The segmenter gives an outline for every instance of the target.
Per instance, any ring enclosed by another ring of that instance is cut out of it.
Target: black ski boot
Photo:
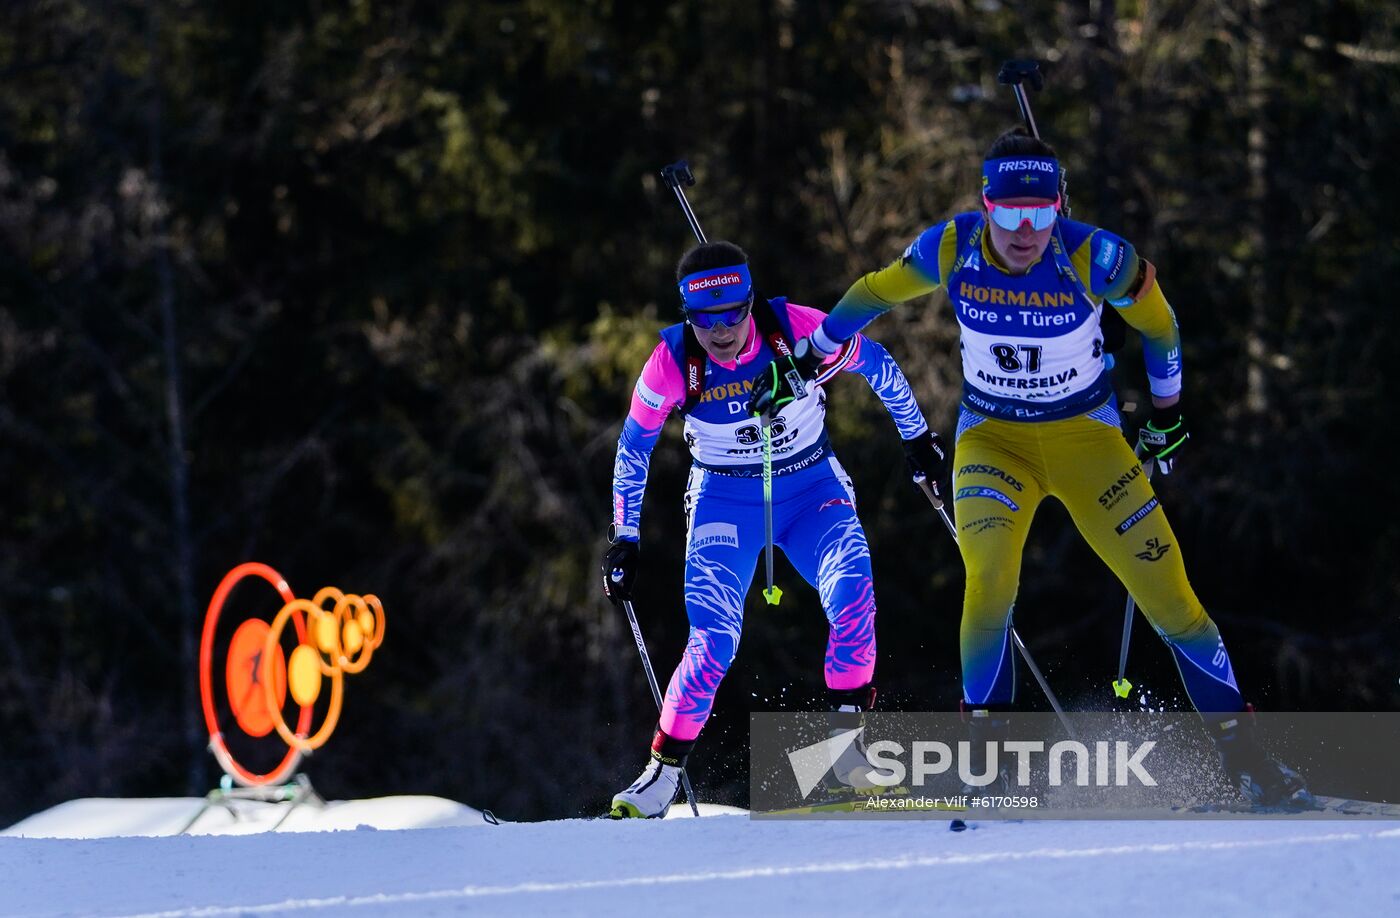
[[[1249,704],[1243,712],[1207,722],[1223,768],[1232,785],[1254,804],[1261,806],[1306,807],[1313,801],[1302,776],[1264,751],[1257,743],[1253,706]]]
[[[975,816],[982,808],[974,804],[972,800],[1010,794],[1010,775],[1001,753],[1009,736],[1011,706],[1006,704],[973,706],[962,700],[960,704],[963,721],[968,725],[969,751],[966,762],[966,774],[972,778],[986,777],[991,770],[987,757],[987,743],[995,743],[998,751],[996,773],[987,784],[964,783],[959,793],[968,800],[965,811],[968,817]],[[966,830],[970,826],[964,817],[954,817],[949,824],[950,831],[959,832]]]
[[[998,751],[996,773],[989,783],[981,785],[964,783],[960,793],[969,797],[984,797],[1009,794],[1011,785],[1009,771],[1005,760],[1004,745],[1009,738],[1011,706],[1006,704],[973,706],[961,701],[962,718],[968,726],[969,740],[968,775],[973,777],[986,776],[990,770],[987,758],[987,743],[995,743]]]
[[[886,788],[872,780],[872,776],[882,774],[869,761],[866,754],[866,744],[862,735],[844,749],[833,762],[824,782],[828,791],[834,794],[849,794],[852,790],[867,794],[880,792]],[[864,727],[864,713],[872,710],[877,691],[872,684],[857,689],[847,690],[827,689],[832,712],[829,716],[831,736]]]

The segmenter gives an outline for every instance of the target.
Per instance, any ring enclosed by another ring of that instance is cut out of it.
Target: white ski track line
[[[1367,834],[1353,832],[1234,841],[1137,844],[1077,849],[1043,848],[1030,850],[895,858],[861,862],[820,863],[782,867],[764,867],[600,880],[557,882],[535,882],[501,886],[472,886],[432,891],[285,900],[281,902],[257,905],[188,907],[183,909],[133,914],[121,918],[203,918],[216,916],[260,914],[315,909],[421,902],[538,893],[572,892],[732,880],[848,873],[871,870],[895,870],[925,867],[957,866],[1005,861],[1072,859],[1139,854],[1173,854],[1188,851],[1240,850],[1400,838],[1400,828]]]

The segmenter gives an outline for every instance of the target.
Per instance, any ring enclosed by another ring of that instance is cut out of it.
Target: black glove
[[[948,473],[948,464],[947,453],[941,437],[931,430],[923,434],[902,441],[907,466],[914,480],[925,479],[937,497],[942,498],[940,483]]]
[[[1168,408],[1154,408],[1152,417],[1139,432],[1139,450],[1144,460],[1154,459],[1162,475],[1170,474],[1189,436],[1189,432],[1178,403]]]
[[[793,401],[806,396],[810,388],[809,384],[819,373],[821,365],[828,355],[824,355],[811,346],[810,338],[803,338],[797,343],[793,355],[776,358],[754,379],[751,397],[748,406],[748,413],[752,416],[763,415],[774,416]]]
[[[640,552],[639,541],[619,540],[611,545],[604,557],[602,564],[603,589],[605,596],[615,604],[631,600],[633,586],[637,571]]]

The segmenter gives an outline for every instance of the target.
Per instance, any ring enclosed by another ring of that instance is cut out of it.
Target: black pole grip
[[[1044,84],[1038,61],[1031,59],[1013,59],[1003,63],[997,75],[998,83],[1018,86],[1024,81],[1028,82],[1034,90],[1038,91],[1042,89]]]
[[[683,186],[694,186],[695,180],[686,160],[683,159],[665,166],[659,171],[664,181],[674,192],[690,227],[697,240],[702,244],[708,241],[683,190]]]
[[[661,170],[662,177],[671,188],[678,189],[682,186],[692,186],[696,183],[687,161],[683,159],[665,166]]]

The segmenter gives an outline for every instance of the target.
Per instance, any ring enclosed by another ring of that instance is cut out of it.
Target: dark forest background
[[[614,448],[632,383],[661,326],[677,320],[671,267],[692,239],[658,168],[686,156],[698,177],[690,198],[709,234],[747,247],[761,290],[828,309],[855,277],[890,260],[927,224],[974,205],[981,151],[1019,117],[995,71],[1005,57],[1040,58],[1049,85],[1033,99],[1040,127],[1067,165],[1075,217],[1121,232],[1154,262],[1183,329],[1191,444],[1179,472],[1159,485],[1198,592],[1225,632],[1246,695],[1263,709],[1392,709],[1400,704],[1400,540],[1393,398],[1400,276],[1400,6],[1379,0],[1000,3],[996,0],[260,2],[12,0],[0,15],[0,826],[72,796],[202,794],[218,781],[199,714],[195,654],[205,607],[223,572],[245,559],[273,564],[303,597],[328,584],[383,597],[388,637],[366,672],[349,678],[341,727],[305,768],[326,797],[437,793],[517,819],[596,813],[640,769],[655,713],[625,621],[597,589]],[[942,710],[956,706],[962,573],[954,546],[904,471],[896,431],[861,379],[833,385],[831,423],[838,452],[855,481],[876,564],[883,706]],[[1030,538],[1016,623],[1054,686],[1074,706],[1110,708],[1124,595],[1057,506],[1045,504]],[[826,626],[814,595],[780,559],[781,609],[752,602],[744,640],[691,771],[704,800],[745,802],[747,712],[818,704]],[[688,460],[673,420],[651,463],[638,613],[663,680],[683,645],[681,488]],[[899,309],[870,328],[901,360],[933,424],[949,435],[959,386],[955,324],[942,293]],[[1169,705],[1181,702],[1170,657],[1139,619],[1128,676]],[[1145,404],[1137,342],[1122,357],[1121,399]],[[230,620],[277,610],[266,590],[235,593]],[[1046,707],[1027,679],[1024,705]]]

